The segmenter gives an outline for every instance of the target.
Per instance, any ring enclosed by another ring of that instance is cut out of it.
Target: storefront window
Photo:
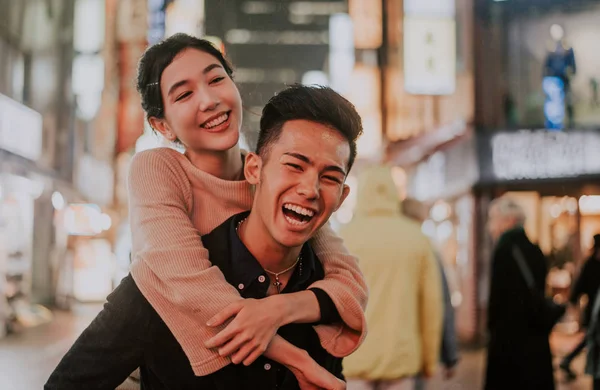
[[[505,97],[505,111],[507,122],[515,126],[541,126],[558,129],[565,128],[596,126],[600,121],[600,103],[599,92],[600,74],[596,71],[600,65],[600,56],[597,49],[597,43],[600,39],[600,30],[589,26],[596,26],[600,16],[600,5],[593,4],[577,11],[572,10],[547,14],[531,14],[521,13],[508,24],[508,91]]]

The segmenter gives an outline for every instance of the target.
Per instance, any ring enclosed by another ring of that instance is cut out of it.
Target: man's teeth
[[[314,216],[314,212],[311,210],[302,207],[297,205],[291,204],[287,203],[289,204],[284,204],[284,208],[295,212],[302,215],[310,217]]]
[[[284,215],[286,219],[290,224],[297,225],[302,225],[308,223],[308,221],[307,220],[303,221],[299,221],[290,217],[286,215]]]
[[[226,113],[204,124],[201,126],[209,129],[217,126],[221,124],[227,120],[229,115],[229,114]]]

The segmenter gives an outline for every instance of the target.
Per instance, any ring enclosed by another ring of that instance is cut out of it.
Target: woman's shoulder
[[[160,147],[142,151],[137,153],[133,157],[133,161],[139,162],[150,163],[153,161],[170,161],[175,162],[181,164],[181,161],[186,159],[184,155],[178,151],[172,148],[166,147]]]
[[[150,169],[154,175],[160,175],[161,173],[169,175],[177,174],[181,175],[185,175],[186,165],[190,165],[186,157],[181,153],[171,148],[165,147],[160,147],[139,152],[134,155],[130,167],[131,172],[142,171]]]

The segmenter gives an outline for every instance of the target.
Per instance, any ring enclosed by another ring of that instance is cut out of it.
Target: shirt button
[[[238,285],[238,289],[241,290],[243,290],[245,286],[243,286],[245,285],[241,283]]]
[[[264,283],[266,279],[264,275],[260,275],[258,278],[258,280],[260,283]]]
[[[269,370],[271,369],[271,365],[268,363],[267,362],[264,366],[264,369],[268,371]]]

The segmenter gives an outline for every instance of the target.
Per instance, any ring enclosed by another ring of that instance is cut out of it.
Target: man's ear
[[[347,184],[343,184],[342,194],[341,194],[339,202],[335,210],[336,211],[340,208],[346,199],[350,192],[350,188]]]
[[[250,184],[255,185],[259,183],[262,169],[262,158],[258,154],[250,152],[246,155],[244,167],[244,174],[246,179]]]
[[[149,120],[151,127],[157,131],[165,137],[168,141],[174,142],[177,138],[176,134],[170,129],[170,127],[164,119],[154,117],[150,117]]]

